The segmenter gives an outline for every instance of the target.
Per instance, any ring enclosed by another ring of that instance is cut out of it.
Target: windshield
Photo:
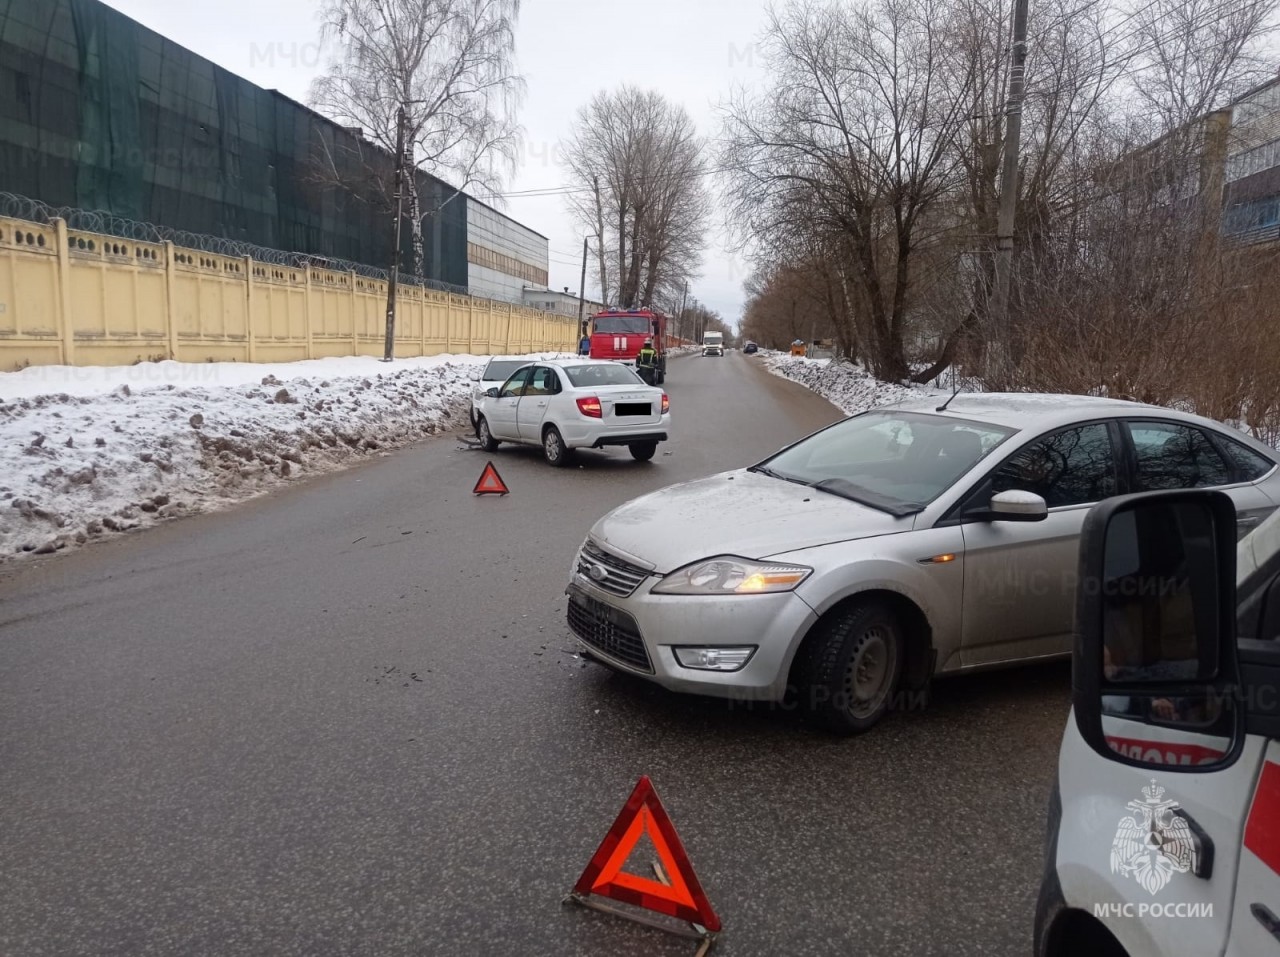
[[[994,425],[937,415],[886,410],[858,415],[818,433],[753,468],[786,480],[800,482],[880,509],[903,514],[920,510],[956,482],[963,474],[1005,440],[1015,430]]]
[[[647,334],[649,330],[649,320],[644,317],[600,317],[594,320],[594,332],[598,333],[619,334]]]
[[[607,385],[645,385],[638,375],[628,367],[617,363],[566,366],[563,370],[573,386],[589,388]]]
[[[525,365],[530,364],[525,360],[493,360],[489,364],[484,374],[484,381],[493,381],[504,382],[516,371]]]

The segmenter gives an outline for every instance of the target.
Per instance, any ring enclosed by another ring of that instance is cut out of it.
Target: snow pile
[[[911,398],[948,394],[928,387],[899,385],[880,381],[859,366],[843,361],[795,357],[779,352],[771,352],[763,355],[766,367],[775,374],[795,381],[824,397],[848,414],[856,414],[874,407]]]
[[[173,516],[196,513],[250,497],[302,475],[335,470],[360,459],[467,422],[466,407],[473,384],[468,374],[488,358],[482,356],[440,356],[384,363],[366,356],[271,365],[240,363],[196,364],[167,362],[105,368],[42,367],[0,374],[0,562],[28,553],[44,554]]]

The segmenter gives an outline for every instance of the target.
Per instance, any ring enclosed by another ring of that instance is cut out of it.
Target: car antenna
[[[942,412],[947,410],[947,407],[956,396],[960,390],[960,381],[958,377],[954,377],[954,390],[944,403],[935,409],[936,412]]]

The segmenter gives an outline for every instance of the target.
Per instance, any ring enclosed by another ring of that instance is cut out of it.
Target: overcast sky
[[[624,3],[608,0],[523,0],[517,37],[517,64],[529,87],[520,120],[527,134],[517,174],[506,189],[513,193],[569,185],[569,173],[555,147],[568,135],[575,111],[596,92],[626,82],[657,90],[685,107],[706,134],[718,131],[715,108],[735,86],[756,84],[763,72],[753,48],[764,22],[764,0],[650,0]],[[148,27],[258,85],[306,102],[310,81],[321,68],[316,0],[218,0],[210,3],[176,4],[169,0],[105,0],[110,5]],[[550,240],[549,286],[578,292],[583,231],[573,220],[563,195],[512,197],[497,207]],[[715,214],[701,277],[690,286],[690,294],[736,325],[741,315],[746,264],[724,248],[722,222]],[[593,289],[590,264],[587,279],[589,295]]]

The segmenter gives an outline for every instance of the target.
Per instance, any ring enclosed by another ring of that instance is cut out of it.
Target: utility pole
[[[394,357],[394,349],[397,281],[400,260],[401,228],[403,213],[403,204],[404,142],[406,119],[403,103],[399,108],[397,116],[397,137],[395,159],[395,209],[393,235],[392,263],[389,276],[383,361],[390,362]]]
[[[688,332],[685,313],[685,308],[687,300],[688,290],[688,280],[685,280],[684,285],[680,310],[680,334],[682,335]]]
[[[1002,386],[1006,388],[1013,371],[1012,325],[1009,319],[1009,304],[1014,241],[1014,229],[1018,182],[1018,168],[1022,107],[1025,90],[1025,64],[1027,49],[1028,0],[1014,0],[1013,30],[1000,201],[998,213],[995,282],[992,310],[993,323],[1001,359],[1000,377],[1005,380]]]
[[[579,339],[586,334],[586,328],[584,320],[585,298],[585,277],[587,264],[588,250],[588,239],[584,236],[582,264],[580,283],[579,306],[578,314],[579,330]]]

